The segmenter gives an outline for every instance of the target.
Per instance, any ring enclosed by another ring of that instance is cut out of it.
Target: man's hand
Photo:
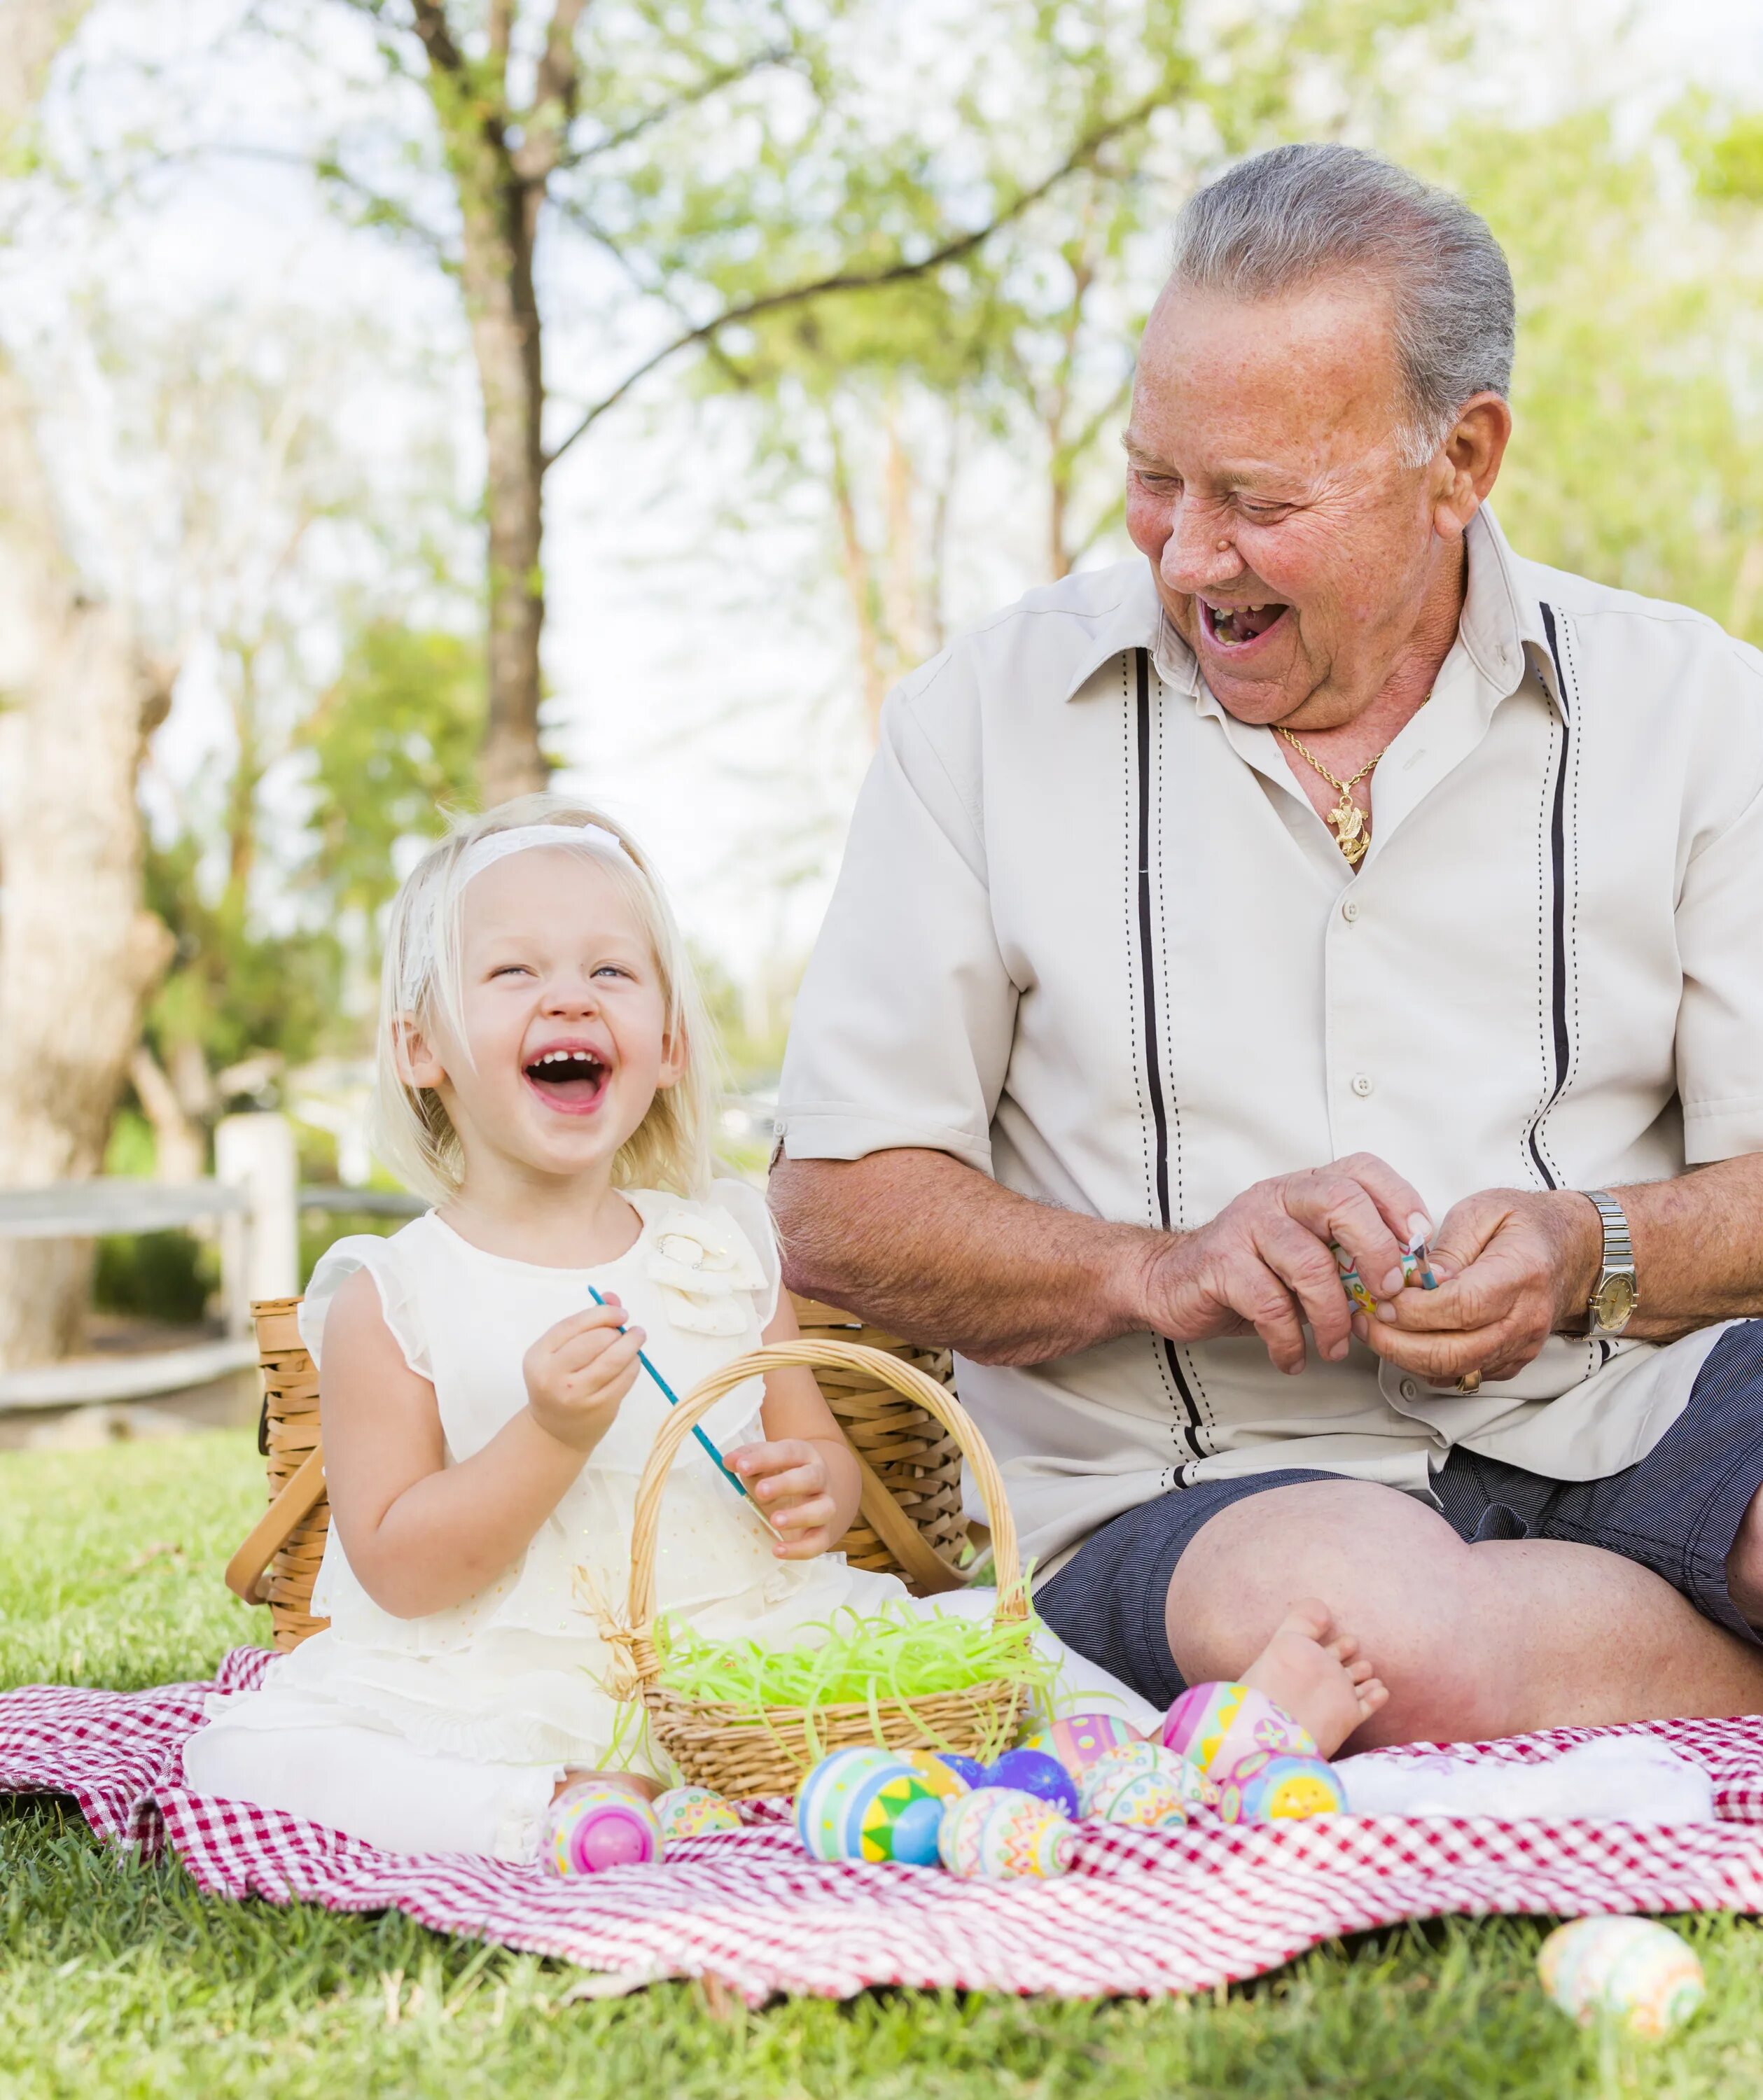
[[[1431,1231],[1421,1197],[1403,1177],[1375,1156],[1359,1153],[1321,1167],[1257,1183],[1204,1228],[1157,1246],[1147,1264],[1141,1291],[1142,1324],[1176,1340],[1190,1341],[1256,1331],[1276,1367],[1291,1374],[1302,1371],[1306,1357],[1301,1326],[1309,1324],[1324,1359],[1339,1361],[1348,1352],[1351,1309],[1330,1242],[1341,1246],[1380,1304],[1400,1298],[1403,1278],[1399,1258],[1407,1242]]]
[[[523,1365],[530,1411],[538,1425],[555,1440],[586,1454],[605,1435],[635,1379],[645,1330],[634,1326],[619,1332],[626,1314],[615,1297],[603,1305],[594,1305],[554,1325],[527,1351]]]
[[[837,1515],[827,1461],[813,1440],[789,1438],[742,1446],[730,1454],[728,1462],[780,1536],[780,1542],[773,1551],[779,1558],[806,1560],[829,1550],[836,1542],[831,1529]]]
[[[1440,1284],[1435,1291],[1407,1289],[1373,1320],[1355,1315],[1353,1328],[1381,1356],[1435,1385],[1448,1386],[1470,1371],[1492,1381],[1513,1377],[1533,1359],[1552,1334],[1583,1321],[1601,1261],[1602,1240],[1597,1211],[1578,1193],[1494,1190],[1478,1193],[1451,1208],[1431,1245],[1432,1268]]]

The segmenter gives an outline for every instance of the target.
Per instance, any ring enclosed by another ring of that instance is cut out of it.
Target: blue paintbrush
[[[747,1501],[775,1538],[781,1538],[740,1478],[729,1468],[718,1449],[700,1426],[695,1424],[691,1433],[730,1485]],[[638,1361],[673,1407],[680,1405],[678,1397],[643,1351],[638,1350]],[[595,1304],[604,1307],[607,1300],[591,1284],[588,1290]]]

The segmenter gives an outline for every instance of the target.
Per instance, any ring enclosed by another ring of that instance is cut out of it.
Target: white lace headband
[[[616,833],[595,823],[578,826],[541,823],[497,831],[478,839],[461,858],[456,880],[461,890],[477,874],[508,855],[525,849],[542,847],[585,847],[621,861],[634,869],[637,865]]]

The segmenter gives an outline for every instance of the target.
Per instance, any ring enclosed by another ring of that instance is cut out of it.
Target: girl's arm
[[[776,1558],[809,1559],[834,1546],[857,1515],[861,1478],[854,1454],[846,1444],[810,1369],[802,1367],[775,1371],[767,1376],[761,1417],[767,1440],[732,1452],[728,1461],[785,1541],[772,1548]],[[778,1308],[762,1338],[767,1343],[799,1339],[799,1328],[788,1294],[780,1291]]]
[[[615,1301],[560,1322],[535,1343],[524,1362],[529,1402],[479,1453],[448,1467],[434,1387],[410,1369],[385,1321],[373,1278],[362,1269],[341,1286],[326,1315],[320,1392],[326,1480],[333,1513],[351,1570],[378,1604],[399,1617],[417,1617],[464,1601],[518,1560],[576,1476],[634,1380],[643,1330],[616,1333],[621,1313]]]

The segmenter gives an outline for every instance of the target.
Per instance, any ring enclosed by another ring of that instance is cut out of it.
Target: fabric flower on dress
[[[731,1219],[718,1210],[700,1209],[669,1212],[658,1221],[645,1265],[646,1276],[661,1291],[671,1322],[685,1331],[716,1337],[740,1335],[753,1314],[744,1297],[765,1290],[768,1281],[746,1240]]]

